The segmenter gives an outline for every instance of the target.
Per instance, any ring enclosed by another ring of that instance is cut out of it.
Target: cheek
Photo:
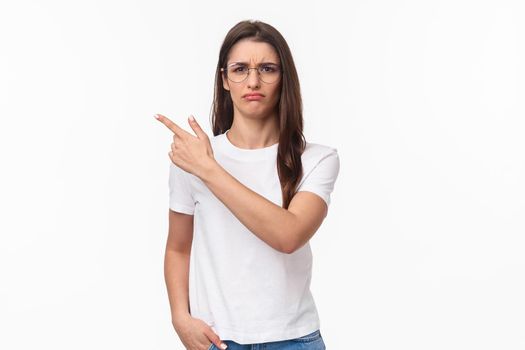
[[[231,96],[234,101],[238,101],[242,100],[242,93],[238,90],[234,88],[230,88],[230,94]]]
[[[279,99],[280,95],[280,90],[279,88],[275,88],[275,89],[271,91],[272,100],[274,100]]]

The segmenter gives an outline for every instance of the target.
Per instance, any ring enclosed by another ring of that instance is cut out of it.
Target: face
[[[242,82],[233,82],[226,77],[223,71],[222,78],[224,89],[229,90],[234,106],[234,113],[239,113],[247,117],[263,117],[271,115],[275,111],[280,95],[280,91],[282,78],[282,74],[276,82],[272,83],[267,83],[260,79],[258,71],[254,69],[250,69],[248,77]],[[272,63],[280,65],[279,56],[271,44],[251,41],[248,39],[242,39],[235,44],[230,50],[228,59],[226,65],[236,62],[245,62],[245,67],[252,68],[257,67],[262,63]],[[248,99],[243,95],[254,92],[262,94],[264,96],[258,100]]]

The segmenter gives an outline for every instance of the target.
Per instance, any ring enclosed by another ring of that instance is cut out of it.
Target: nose
[[[247,81],[248,87],[258,87],[260,84],[260,79],[258,69],[254,68],[255,69],[249,69],[248,74]]]

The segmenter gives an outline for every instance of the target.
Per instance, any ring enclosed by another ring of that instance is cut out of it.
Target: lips
[[[264,96],[262,94],[256,93],[248,93],[250,94],[246,94],[243,96],[245,99],[253,101],[254,100],[259,100],[263,98]]]

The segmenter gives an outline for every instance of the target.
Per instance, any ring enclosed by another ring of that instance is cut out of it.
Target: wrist
[[[203,181],[206,185],[209,181],[217,176],[219,171],[221,167],[219,163],[213,158],[206,163],[207,164],[203,167],[202,171],[203,172],[197,176]]]
[[[188,320],[192,317],[190,313],[188,312],[181,312],[172,315],[172,323],[175,328],[181,327],[179,326],[187,323],[187,319]]]

